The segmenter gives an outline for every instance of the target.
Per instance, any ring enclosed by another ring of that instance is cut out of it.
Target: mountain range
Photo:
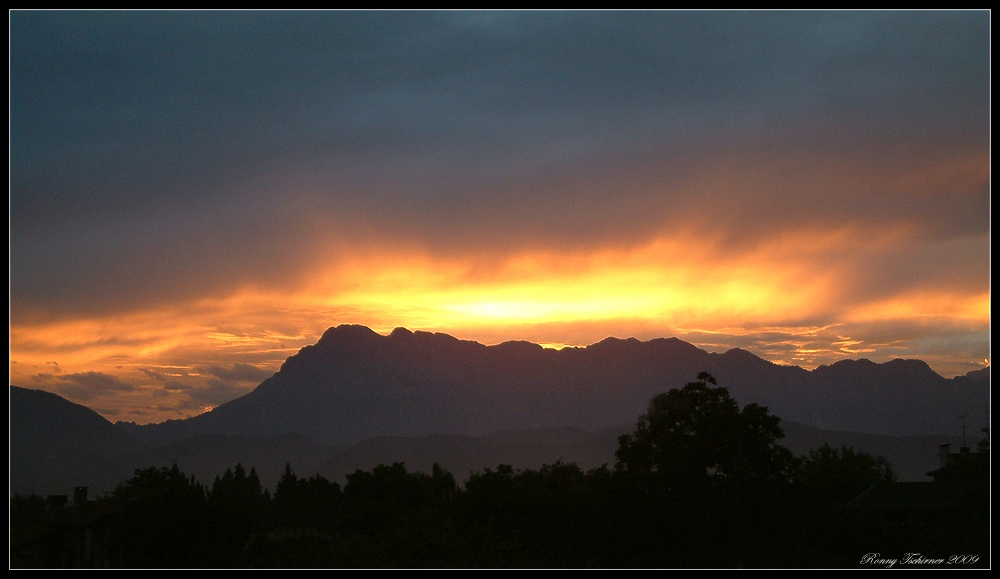
[[[253,391],[199,416],[131,429],[137,437],[157,445],[199,434],[271,436],[293,432],[330,444],[345,444],[381,435],[416,436],[439,432],[474,435],[501,430],[569,426],[591,430],[633,423],[654,395],[684,385],[702,371],[710,372],[742,404],[757,402],[782,418],[823,428],[888,435],[954,435],[961,432],[960,416],[985,417],[989,400],[989,370],[985,369],[949,380],[937,374],[924,361],[896,359],[879,365],[868,360],[846,360],[811,370],[771,363],[739,348],[713,354],[675,338],[645,341],[610,338],[583,348],[546,349],[529,342],[508,342],[490,347],[439,333],[412,332],[399,327],[386,337],[362,326],[344,325],[329,329],[316,344],[301,349]]]
[[[741,349],[712,354],[675,338],[645,341],[610,338],[584,348],[547,349],[524,341],[488,346],[442,334],[396,329],[386,337],[360,325],[330,328],[315,345],[304,347],[250,393],[196,417],[150,425],[109,422],[95,412],[48,393],[11,386],[11,491],[62,493],[75,484],[108,491],[138,467],[178,463],[185,471],[207,479],[238,462],[255,467],[268,487],[288,461],[302,475],[321,474],[335,480],[357,468],[369,469],[380,462],[407,461],[412,468],[426,469],[437,461],[460,477],[502,462],[529,469],[559,460],[576,462],[586,468],[612,463],[618,435],[628,432],[654,395],[684,385],[702,371],[708,371],[742,404],[757,402],[784,419],[788,446],[799,455],[827,441],[888,456],[904,479],[916,480],[935,466],[937,443],[960,443],[963,415],[969,416],[969,434],[978,435],[977,417],[988,412],[990,377],[989,368],[951,379],[942,378],[920,360],[894,360],[880,365],[867,360],[846,360],[811,370],[774,364]]]

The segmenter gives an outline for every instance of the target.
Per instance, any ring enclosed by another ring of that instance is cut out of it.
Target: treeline
[[[846,448],[822,447],[798,459],[777,443],[781,436],[778,419],[756,404],[740,409],[723,388],[715,388],[712,376],[700,375],[701,380],[656,398],[632,434],[621,437],[615,465],[585,472],[574,464],[555,463],[536,470],[516,470],[506,464],[471,475],[463,486],[436,464],[431,473],[410,472],[400,463],[348,474],[344,487],[321,476],[298,477],[289,464],[271,495],[254,472],[238,464],[206,486],[176,467],[142,469],[103,500],[123,505],[115,527],[103,536],[113,564],[133,568],[421,568],[466,567],[597,568],[858,567],[866,553],[977,554],[988,562],[988,504],[982,521],[965,513],[909,525],[877,512],[853,512],[843,507],[872,485],[895,479],[886,461]]]

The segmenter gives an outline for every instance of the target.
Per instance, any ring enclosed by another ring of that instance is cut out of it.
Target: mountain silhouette
[[[143,449],[145,445],[132,437],[91,409],[71,402],[51,393],[10,386],[10,480],[12,492],[65,493],[75,485],[88,485],[96,488],[109,489],[132,473],[120,458]]]
[[[939,375],[922,361],[899,359],[880,364],[865,360],[846,360],[811,370],[774,364],[738,348],[716,355],[675,338],[649,340],[609,338],[584,348],[546,349],[528,342],[510,342],[489,346],[443,334],[396,329],[386,337],[362,326],[344,325],[328,329],[319,341],[287,359],[278,372],[249,393],[196,417],[153,425],[128,427],[132,434],[155,446],[197,435],[268,436],[296,433],[327,444],[343,445],[378,436],[419,436],[436,433],[476,436],[495,431],[569,426],[592,430],[633,423],[654,395],[681,386],[701,371],[709,371],[742,404],[760,402],[781,418],[823,428],[886,435],[955,435],[961,433],[960,415],[983,415],[989,399],[989,370],[949,380]]]

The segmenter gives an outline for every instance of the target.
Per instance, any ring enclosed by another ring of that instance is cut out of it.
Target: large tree
[[[754,563],[753,557],[766,559],[768,546],[777,529],[773,517],[796,461],[789,450],[777,443],[783,436],[779,418],[770,414],[767,408],[753,403],[741,408],[711,375],[702,371],[697,380],[653,398],[647,412],[639,417],[635,432],[620,437],[616,469],[627,495],[623,500],[630,512],[637,513],[632,524],[640,531],[634,534],[636,541],[647,543],[635,546],[644,566],[740,566]]]
[[[715,378],[703,371],[697,380],[653,398],[647,412],[639,417],[635,432],[621,436],[616,456],[618,470],[633,473],[654,473],[671,484],[685,485],[732,480],[745,484],[770,482],[787,477],[793,462],[791,453],[777,442],[783,435],[779,417],[770,414],[767,408],[754,403],[747,405],[741,410],[726,388],[718,387]]]
[[[766,561],[768,546],[762,537],[774,534],[776,513],[796,461],[789,450],[777,443],[783,436],[779,418],[770,414],[767,408],[753,403],[742,408],[707,372],[700,373],[697,380],[653,398],[646,413],[640,416],[634,433],[619,437],[615,474],[620,483],[622,507],[631,517],[629,524],[633,529],[629,558],[644,566],[739,566]]]

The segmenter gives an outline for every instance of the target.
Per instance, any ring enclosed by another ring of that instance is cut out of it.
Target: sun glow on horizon
[[[245,286],[224,298],[205,298],[149,310],[109,316],[11,324],[11,384],[79,394],[83,373],[95,372],[108,377],[94,398],[107,400],[101,412],[110,416],[118,404],[124,416],[136,420],[141,407],[155,407],[148,420],[163,420],[202,411],[251,388],[254,382],[219,382],[217,367],[250,365],[259,372],[272,372],[301,347],[314,343],[327,327],[347,323],[363,324],[384,335],[399,325],[414,330],[439,331],[489,344],[510,340],[529,340],[554,349],[595,343],[611,335],[682,338],[702,347],[724,350],[738,345],[775,362],[812,367],[842,357],[906,351],[906,342],[867,339],[843,324],[945,320],[980,332],[990,324],[989,292],[908,291],[869,302],[848,299],[849,268],[835,257],[859,249],[844,232],[800,233],[757,247],[729,252],[702,239],[686,237],[660,238],[641,246],[580,252],[527,251],[508,256],[444,258],[413,251],[389,250],[333,261],[298,287],[280,290]],[[183,393],[215,397],[212,404],[170,404]]]

